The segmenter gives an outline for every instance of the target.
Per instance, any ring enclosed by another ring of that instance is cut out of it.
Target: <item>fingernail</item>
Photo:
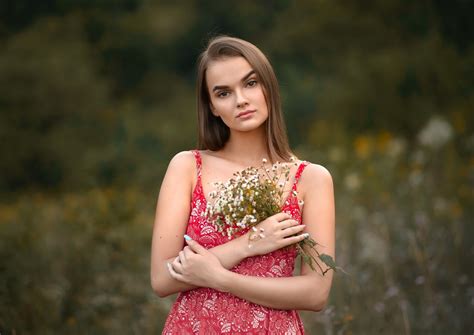
[[[188,241],[192,240],[191,236],[190,238],[186,233],[184,236],[184,238]]]
[[[309,233],[305,233],[303,234],[304,238],[308,238],[309,237]]]

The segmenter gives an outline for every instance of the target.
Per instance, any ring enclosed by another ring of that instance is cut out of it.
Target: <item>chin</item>
[[[260,129],[264,129],[264,124],[266,123],[258,123],[260,124],[249,125],[233,128],[234,130],[242,132],[249,132],[254,131]]]

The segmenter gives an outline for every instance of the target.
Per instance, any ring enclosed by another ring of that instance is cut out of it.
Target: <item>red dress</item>
[[[201,334],[205,335],[222,334],[304,334],[303,324],[296,310],[282,310],[261,306],[227,293],[208,288],[199,288],[180,293],[172,306],[164,327],[162,334]],[[204,195],[201,180],[201,158],[199,150],[193,150],[196,160],[198,175],[197,183],[192,194],[191,211],[186,234],[208,249],[227,242],[228,238],[224,236],[205,218],[200,215],[206,209],[206,199]],[[295,260],[297,253],[295,247],[277,250],[262,256],[248,257],[232,268],[231,271],[244,275],[264,277],[289,277],[293,275]],[[281,210],[289,213],[301,223],[301,213],[297,198],[291,192]],[[296,190],[297,183],[308,162],[302,161],[299,166],[294,179],[293,190]]]

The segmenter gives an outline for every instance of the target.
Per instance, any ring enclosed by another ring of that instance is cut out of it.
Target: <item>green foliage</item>
[[[0,254],[2,261],[0,269],[0,329],[2,333],[41,334],[61,333],[76,334],[97,334],[122,333],[125,326],[128,331],[154,333],[160,330],[168,306],[153,296],[149,281],[149,248],[151,236],[150,224],[153,202],[141,193],[131,190],[92,190],[81,194],[64,194],[60,196],[47,198],[39,194],[23,196],[11,205],[1,207]]]
[[[75,20],[68,21],[47,18],[9,40],[0,56],[0,88],[2,95],[0,102],[2,112],[0,116],[0,133],[3,139],[0,143],[0,148],[3,158],[0,164],[0,170],[5,179],[0,180],[0,187],[13,190],[36,184],[42,187],[56,187],[62,184],[71,185],[75,184],[66,170],[84,180],[89,168],[86,164],[91,163],[89,156],[96,154],[100,146],[104,146],[105,134],[112,132],[107,123],[107,111],[109,103],[107,83],[95,73],[93,57],[87,45],[76,37],[80,28]]]
[[[324,313],[315,316],[305,313],[307,319],[316,321],[329,332],[380,333],[442,333],[468,331],[468,313],[463,309],[472,297],[467,293],[472,282],[468,255],[472,250],[470,238],[473,232],[468,222],[474,213],[472,192],[468,191],[469,180],[473,174],[472,155],[473,149],[472,142],[463,135],[463,128],[452,127],[456,122],[437,117],[426,123],[419,131],[412,142],[386,131],[375,131],[350,138],[342,136],[341,126],[319,122],[315,129],[329,129],[314,136],[312,142],[300,147],[300,154],[326,166],[332,173],[336,188],[337,238],[336,260],[351,276],[335,276],[330,301]],[[321,148],[315,149],[318,142],[326,143]],[[336,135],[325,139],[328,132]],[[465,158],[468,151],[471,160]]]
[[[330,255],[325,254],[321,254],[319,257],[326,265],[335,271],[338,270],[335,268],[337,268],[336,264]]]

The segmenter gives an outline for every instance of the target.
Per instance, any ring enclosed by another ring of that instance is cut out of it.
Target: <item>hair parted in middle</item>
[[[198,148],[215,151],[223,148],[230,136],[230,130],[220,118],[213,115],[210,108],[210,98],[206,80],[206,72],[210,62],[230,57],[244,57],[255,72],[262,85],[265,98],[269,113],[268,118],[265,122],[266,138],[266,145],[270,160],[274,162],[278,160],[288,161],[292,155],[289,145],[281,105],[280,93],[277,79],[273,69],[266,56],[254,45],[244,40],[224,35],[220,35],[210,39],[206,48],[201,54],[198,59],[197,84],[198,139]]]

